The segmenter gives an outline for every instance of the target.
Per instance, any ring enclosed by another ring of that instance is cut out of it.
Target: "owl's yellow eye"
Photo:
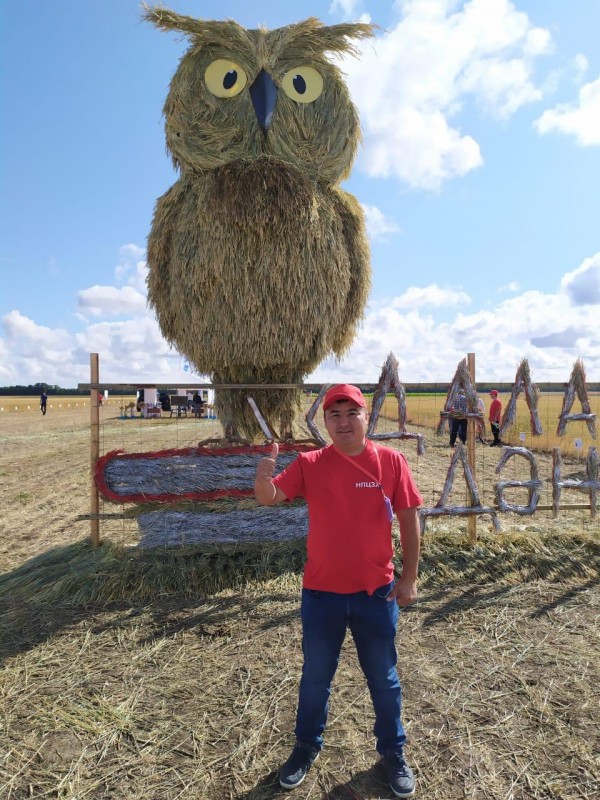
[[[245,71],[236,63],[227,59],[217,59],[208,66],[205,72],[205,82],[210,92],[214,95],[221,98],[227,98],[234,97],[242,91],[247,83],[247,77]]]
[[[283,78],[282,83],[282,87],[286,95],[291,99],[300,103],[310,103],[316,100],[321,94],[323,90],[323,78],[319,72],[314,68],[309,66],[300,66],[288,71]]]

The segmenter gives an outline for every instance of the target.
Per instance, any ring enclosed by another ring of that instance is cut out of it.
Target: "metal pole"
[[[469,417],[467,425],[467,452],[469,464],[472,471],[474,483],[476,480],[476,420]],[[468,517],[468,532],[469,542],[473,544],[477,542],[477,515],[472,515]],[[468,369],[472,384],[475,386],[475,353],[468,353],[467,360]]]
[[[90,531],[92,546],[96,547],[100,545],[99,515],[99,494],[95,482],[95,472],[100,450],[100,431],[98,389],[92,388],[90,392],[90,418],[91,440],[91,516],[90,523],[91,527]],[[97,353],[90,353],[90,362],[91,384],[99,384],[99,359]]]

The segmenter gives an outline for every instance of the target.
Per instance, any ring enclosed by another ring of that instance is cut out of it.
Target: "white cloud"
[[[329,9],[329,13],[332,14],[340,13],[347,19],[355,19],[360,0],[333,0]]]
[[[169,346],[162,337],[156,319],[149,317],[136,320],[130,320],[119,322],[102,322],[91,325],[75,338],[77,348],[82,353],[96,352],[101,353],[102,370],[103,374],[118,374],[122,376],[125,372],[137,376],[154,376],[173,371],[175,365],[181,359]]]
[[[473,100],[494,117],[505,119],[522,106],[541,98],[541,90],[535,86],[532,76],[535,60],[551,50],[551,39],[547,30],[533,26],[525,13],[517,11],[509,0],[470,0],[462,4],[447,0],[406,0],[396,3],[400,18],[396,25],[377,38],[363,43],[360,59],[344,59],[342,63],[354,101],[359,108],[364,137],[364,148],[360,163],[361,169],[371,176],[397,178],[414,187],[438,189],[444,180],[463,175],[481,165],[483,160],[478,143],[454,121],[466,101]]]
[[[513,281],[504,286],[502,286],[497,290],[500,292],[508,291],[513,292],[519,291],[521,285],[517,281]]]
[[[150,317],[118,322],[100,322],[89,325],[81,332],[73,335],[64,330],[41,326],[14,310],[3,318],[5,335],[0,341],[1,366],[0,375],[3,385],[28,384],[42,381],[73,388],[78,382],[89,382],[89,352],[100,353],[101,378],[108,382],[125,382],[151,380],[184,380],[185,376],[181,369],[181,357],[169,347],[162,337],[156,320]]]
[[[568,296],[572,304],[576,306],[589,305],[600,305],[600,251],[592,257],[585,259],[581,265],[575,270],[564,275],[561,284],[561,288]],[[600,320],[596,325],[600,328]]]
[[[342,362],[329,359],[316,370],[311,379],[317,381],[355,381],[375,382],[388,353],[392,351],[398,360],[400,378],[407,382],[450,381],[457,365],[470,351],[476,354],[478,380],[512,381],[522,357],[528,357],[534,381],[567,381],[575,358],[581,356],[584,360],[589,380],[597,380],[600,370],[600,332],[597,322],[600,310],[599,305],[574,308],[563,293],[526,292],[520,296],[507,300],[490,310],[459,313],[449,322],[438,322],[433,314],[424,314],[417,308],[404,313],[393,300],[385,307],[367,313],[360,335]]]
[[[119,253],[123,259],[129,262],[137,261],[145,257],[145,249],[133,243],[128,243],[130,244],[122,245],[119,249]]]
[[[378,120],[365,121],[365,158],[362,165],[372,177],[399,178],[414,187],[437,190],[444,180],[463,175],[484,163],[477,143],[471,136],[461,136],[459,131],[449,126],[443,114],[438,112],[424,112],[407,108],[390,110],[387,116],[382,112]]]
[[[600,252],[583,261],[579,268],[565,274],[557,292],[528,291],[500,302],[494,307],[467,313],[460,311],[451,321],[437,321],[434,312],[424,314],[421,309],[425,305],[441,307],[444,291],[435,286],[413,287],[403,294],[368,312],[359,336],[346,357],[340,363],[330,358],[320,366],[311,377],[313,381],[353,381],[375,382],[388,353],[392,351],[400,363],[400,379],[409,382],[450,381],[458,363],[469,352],[476,353],[478,380],[512,381],[522,357],[528,358],[534,381],[567,381],[575,358],[583,357],[589,380],[599,380],[600,367]],[[419,303],[427,298],[441,302]]]
[[[588,58],[583,54],[578,52],[573,59],[573,66],[575,73],[575,80],[578,84],[583,78],[588,69],[589,65]]]
[[[521,358],[528,357],[534,381],[567,381],[574,358],[583,357],[590,380],[599,380],[600,369],[600,251],[564,275],[556,292],[527,291],[483,309],[468,310],[472,302],[464,291],[435,285],[415,286],[369,310],[355,342],[343,362],[327,359],[309,379],[316,381],[375,381],[390,350],[399,359],[401,379],[407,382],[451,380],[458,362],[470,351],[476,354],[478,380],[512,381]],[[118,321],[103,319],[91,323],[82,316],[80,332],[72,334],[61,328],[43,327],[14,309],[3,318],[3,334],[0,338],[0,379],[4,385],[44,382],[70,387],[89,380],[89,352],[100,353],[101,379],[107,382],[185,381],[181,358],[162,338],[156,319],[147,311],[134,318]],[[120,292],[116,287],[104,287]]]
[[[557,333],[553,333],[538,337],[532,337],[531,342],[534,346],[542,348],[553,347],[567,349],[576,347],[583,337],[585,332],[574,327],[570,327]]]
[[[0,341],[0,352],[3,356],[1,374],[4,383],[24,385],[43,381],[54,383],[48,376],[70,364],[72,357],[72,337],[65,329],[54,329],[39,325],[15,309],[3,317],[4,339]]]
[[[547,110],[533,123],[541,135],[552,132],[556,132],[574,136],[578,144],[582,146],[600,145],[600,77],[594,81],[583,86],[579,92],[578,104],[561,104],[552,109]]]
[[[120,262],[115,269],[115,278],[117,285],[121,286],[125,284],[134,288],[143,294],[146,294],[146,278],[148,273],[148,269],[144,249],[134,244],[129,244],[122,246],[119,250]]]
[[[96,285],[78,292],[78,301],[77,305],[80,312],[90,314],[94,316],[118,316],[134,314],[143,314],[146,310],[146,296],[130,286],[120,288]]]
[[[413,309],[427,306],[437,308],[445,308],[461,306],[470,304],[471,300],[469,296],[466,292],[452,289],[439,287],[436,283],[425,287],[410,287],[400,296],[395,298],[392,303],[392,307],[396,309],[405,308]]]
[[[131,243],[119,247],[119,262],[114,271],[116,286],[110,286],[94,285],[78,292],[77,314],[80,319],[90,315],[95,317],[106,316],[144,315],[147,310],[146,300],[147,288],[146,281],[148,270],[144,249],[135,244]]]
[[[489,58],[476,61],[466,67],[461,82],[464,91],[473,93],[477,97],[479,102],[491,116],[501,119],[506,119],[513,114],[524,104],[540,100],[542,96],[541,90],[534,87],[528,79],[528,67],[525,61],[518,59],[504,60],[500,58]]]
[[[4,336],[0,338],[0,379],[4,385],[34,383],[40,381],[71,387],[80,382],[89,382],[89,352],[100,353],[101,377],[108,382],[159,380],[178,382],[185,380],[181,356],[164,341],[154,315],[147,309],[145,279],[146,270],[145,251],[136,245],[128,244],[119,249],[119,264],[115,270],[116,282],[128,284],[123,286],[92,286],[78,292],[78,312],[73,313],[84,329],[74,334],[60,328],[54,329],[39,325],[14,309],[2,319]],[[133,318],[118,321],[100,320],[90,323],[89,316],[110,318],[119,315]]]
[[[60,361],[62,354],[70,339],[68,332],[63,329],[54,329],[39,325],[16,310],[12,310],[3,319],[4,327],[8,344],[14,344],[21,343],[21,351],[28,355],[40,355],[52,361]]]
[[[390,218],[385,215],[378,207],[366,204],[361,204],[365,213],[366,219],[367,233],[371,239],[385,239],[388,234],[397,233],[401,231],[400,227]]]

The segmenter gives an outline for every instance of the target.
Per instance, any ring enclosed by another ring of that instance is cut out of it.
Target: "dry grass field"
[[[563,404],[563,393],[541,392],[538,402],[538,412],[543,430],[542,436],[533,436],[531,432],[530,413],[523,394],[518,398],[515,424],[504,437],[504,441],[511,446],[525,446],[535,452],[549,452],[554,447],[560,447],[562,452],[579,458],[586,455],[589,446],[598,446],[598,441],[593,439],[585,422],[575,421],[568,423],[565,436],[557,437],[557,428]],[[408,395],[407,403],[408,428],[411,421],[416,425],[435,430],[445,401],[445,396],[437,395]],[[589,391],[588,396],[592,413],[595,413],[600,421],[600,393]],[[388,396],[385,409],[389,415],[393,416],[396,401]],[[573,414],[581,412],[581,406],[577,397],[569,413]],[[507,405],[511,395],[507,393],[499,396],[504,410]],[[486,406],[486,420],[491,398],[482,395]],[[486,421],[487,436],[491,439],[489,423]],[[576,439],[581,439],[581,449],[576,448]],[[600,422],[595,425],[600,430]]]
[[[334,687],[325,750],[302,786],[288,794],[278,787],[275,770],[290,748],[301,658],[298,608],[302,551],[298,545],[139,552],[135,520],[115,518],[102,520],[103,546],[93,551],[88,542],[89,480],[89,406],[53,407],[42,418],[34,397],[31,411],[0,412],[0,659],[0,799],[125,800],[267,800],[284,797],[341,800],[382,800],[391,796],[373,748],[371,704],[350,642],[346,643]],[[494,534],[487,520],[478,521],[478,545],[469,547],[463,518],[429,520],[424,540],[419,603],[402,614],[397,640],[410,745],[407,754],[418,777],[418,796],[428,800],[592,799],[600,797],[600,515],[564,508],[557,519],[544,510],[531,517],[501,514],[502,533]],[[150,450],[186,446],[220,433],[215,422],[197,419],[121,420],[118,404],[102,407],[101,449]],[[451,454],[446,437],[432,435],[444,398],[432,398],[431,424],[426,423],[423,400],[409,398],[409,427],[427,435],[427,452],[418,458],[414,442],[401,443],[429,505],[440,496]],[[492,503],[498,451],[478,445],[476,475],[484,504]],[[541,503],[551,503],[551,457],[540,451],[537,462],[544,487]],[[585,451],[565,458],[565,476],[583,476]],[[508,477],[530,477],[517,459],[511,459]],[[458,476],[452,500],[463,504],[466,486]],[[565,505],[585,502],[583,494],[563,492]],[[118,507],[103,504],[103,514],[118,513]],[[565,441],[582,435],[571,425]]]

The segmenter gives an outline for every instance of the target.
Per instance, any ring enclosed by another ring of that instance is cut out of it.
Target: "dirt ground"
[[[36,411],[0,416],[0,574],[0,798],[175,800],[181,798],[264,800],[286,796],[340,800],[379,800],[390,797],[374,748],[370,702],[351,642],[347,640],[334,686],[325,749],[303,785],[290,794],[279,789],[275,771],[290,749],[301,656],[298,608],[301,576],[293,569],[260,581],[232,582],[217,592],[159,594],[149,602],[133,602],[125,595],[117,602],[103,605],[39,600],[32,582],[30,598],[3,593],[2,585],[37,560],[38,570],[62,560],[61,576],[78,567],[76,550],[89,534],[89,521],[78,519],[89,511],[89,409],[71,409],[42,416]],[[464,518],[428,520],[423,550],[423,577],[419,602],[402,615],[397,638],[409,746],[406,753],[417,774],[418,796],[432,800],[537,798],[546,800],[600,797],[600,517],[567,508],[555,519],[544,510],[531,517],[501,514],[502,534],[493,534],[488,521],[479,521],[480,545],[468,547]],[[119,420],[116,407],[102,410],[101,449],[151,450],[188,446],[219,431],[209,420]],[[446,441],[424,431],[429,443],[425,455],[417,457],[415,442],[401,443],[428,504],[439,498],[452,454]],[[476,477],[484,505],[492,504],[498,451],[478,446]],[[120,546],[136,544],[135,523],[103,523],[102,536]],[[544,482],[541,504],[551,504],[551,457],[538,456],[539,475]],[[512,459],[503,477],[529,479],[529,468]],[[465,481],[458,474],[451,498],[459,505],[466,501]],[[565,460],[565,476],[583,476],[584,461]],[[564,492],[565,505],[584,502],[582,494]]]

